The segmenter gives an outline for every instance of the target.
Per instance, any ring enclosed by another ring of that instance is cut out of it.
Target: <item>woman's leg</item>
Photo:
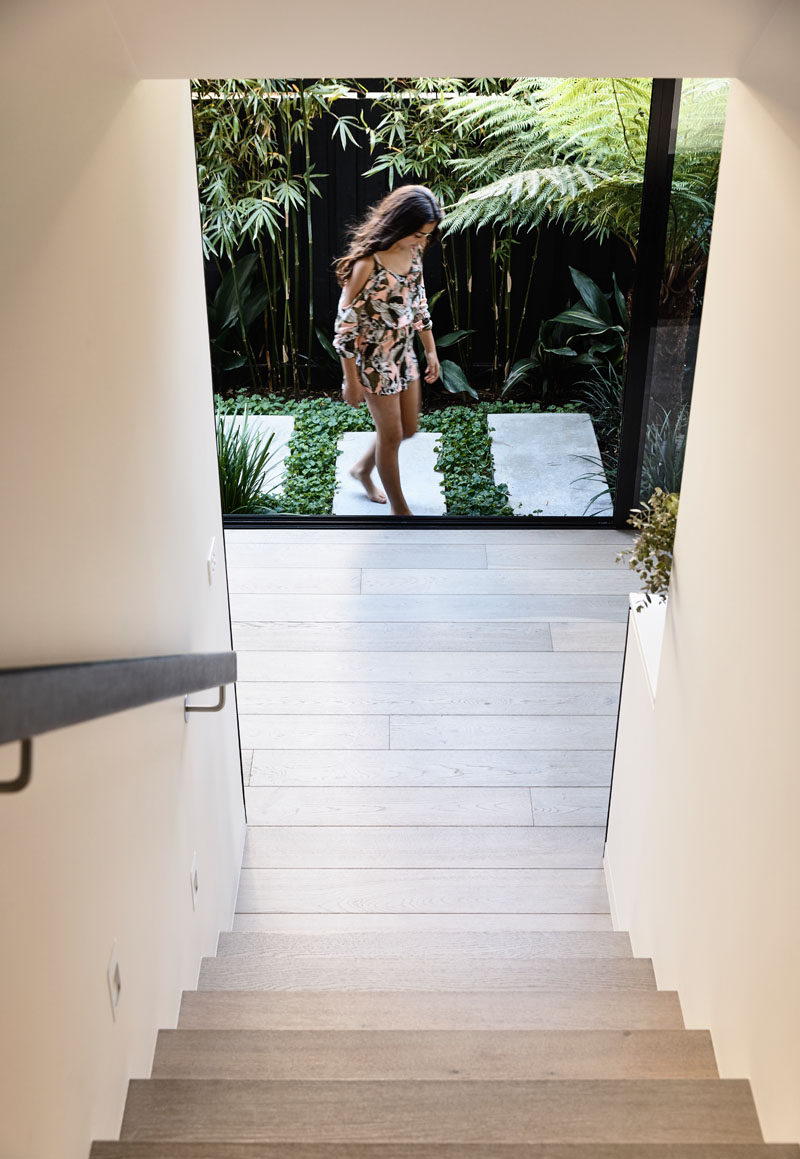
[[[381,503],[386,503],[387,499],[385,494],[377,487],[372,478],[372,473],[376,466],[376,453],[377,439],[373,439],[367,453],[350,468],[350,475],[363,485],[369,498],[374,502]]]
[[[403,439],[411,438],[417,431],[419,416],[421,409],[421,394],[420,379],[416,378],[410,382],[408,388],[400,394],[400,404]]]
[[[402,491],[399,472],[398,451],[404,436],[401,408],[401,400],[406,391],[398,394],[384,395],[367,394],[366,401],[376,427],[376,441],[375,456],[377,469],[389,500],[392,515],[407,515],[411,514]]]

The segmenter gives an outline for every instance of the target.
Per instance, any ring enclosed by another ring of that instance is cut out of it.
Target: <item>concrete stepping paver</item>
[[[288,445],[294,430],[295,420],[293,416],[279,415],[247,415],[247,432],[255,430],[263,442],[272,433],[274,437],[271,448],[272,456],[262,476],[262,485],[273,493],[282,493],[289,450]],[[227,427],[232,422],[236,427],[241,427],[243,419],[241,415],[224,415],[219,417]]]
[[[610,495],[602,495],[586,510],[588,502],[606,485],[605,476],[577,481],[579,477],[596,468],[580,456],[601,457],[589,414],[545,414],[489,414],[488,421],[494,464],[495,482],[508,484],[511,504],[515,514],[539,513],[545,516],[605,516],[614,513]]]
[[[435,469],[436,455],[433,448],[441,435],[434,433],[418,433],[412,438],[404,441],[399,448],[399,458],[401,482],[410,509],[416,515],[440,515],[445,513],[445,503],[441,473]],[[389,505],[370,502],[361,484],[348,475],[350,467],[365,454],[374,436],[372,432],[351,432],[343,435],[338,444],[339,450],[336,467],[336,489],[332,509],[334,515],[387,515]],[[374,478],[380,483],[376,472]]]

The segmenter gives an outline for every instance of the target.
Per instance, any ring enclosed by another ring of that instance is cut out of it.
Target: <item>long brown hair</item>
[[[428,245],[439,237],[439,225],[445,215],[435,196],[427,187],[419,185],[406,185],[396,188],[370,209],[365,218],[351,230],[347,252],[333,263],[339,285],[345,285],[357,260],[388,249],[401,238],[411,235],[426,223],[435,222],[435,227],[425,244]]]

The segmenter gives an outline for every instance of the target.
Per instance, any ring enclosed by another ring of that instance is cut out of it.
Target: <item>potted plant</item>
[[[632,548],[618,554],[617,561],[622,563],[627,555],[631,557],[627,565],[638,574],[642,582],[643,599],[636,607],[637,612],[651,603],[655,596],[662,603],[666,601],[672,565],[673,549],[679,502],[679,493],[667,493],[661,487],[656,487],[650,499],[632,512],[627,522],[639,531]]]

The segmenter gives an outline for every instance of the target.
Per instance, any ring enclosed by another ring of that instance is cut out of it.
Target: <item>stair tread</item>
[[[728,1144],[659,1143],[565,1144],[544,1143],[512,1144],[494,1143],[475,1146],[459,1143],[408,1144],[262,1143],[236,1143],[101,1141],[93,1144],[90,1159],[800,1159],[800,1147],[793,1144],[738,1143]]]
[[[189,1029],[407,1029],[414,1030],[459,1029],[681,1029],[684,1024],[676,991],[639,990],[566,992],[554,987],[548,991],[475,991],[471,992],[374,990],[368,991],[184,991],[178,1026]]]
[[[472,959],[459,957],[422,959],[370,958],[275,958],[267,954],[254,953],[203,959],[198,984],[198,990],[221,989],[330,989],[344,991],[350,988],[383,990],[390,986],[394,989],[459,990],[514,989],[589,989],[595,991],[607,989],[656,989],[651,960],[630,958],[510,958]]]
[[[484,958],[558,958],[563,956],[633,958],[629,934],[613,931],[514,931],[461,932],[356,932],[299,934],[258,932],[225,932],[220,935],[217,957],[258,953],[296,958],[307,956],[370,958],[453,957]]]
[[[120,1137],[124,1139],[201,1141],[408,1142],[763,1142],[748,1081],[724,1079],[467,1081],[297,1081],[151,1079],[131,1081]]]
[[[573,1078],[715,1078],[718,1072],[708,1031],[490,1030],[420,1031],[357,1030],[341,1031],[175,1030],[159,1032],[152,1072],[154,1078],[220,1078],[332,1080],[407,1079],[433,1080]]]

